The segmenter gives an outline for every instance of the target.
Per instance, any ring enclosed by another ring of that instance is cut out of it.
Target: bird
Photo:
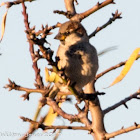
[[[78,93],[83,93],[83,87],[84,89],[84,93],[90,95],[94,95],[90,93],[95,93],[94,82],[95,76],[99,66],[98,65],[98,57],[97,52],[94,46],[90,44],[89,39],[89,38],[85,29],[81,23],[76,21],[71,21],[71,20],[62,24],[57,35],[56,34],[55,39],[59,40],[60,42],[56,55],[59,59],[58,64],[57,63],[59,70],[63,69],[66,76],[70,81],[72,84],[73,82],[75,88]],[[69,92],[69,90],[67,86],[60,82],[59,83],[55,83],[54,88],[53,86],[51,93],[50,91],[49,97],[54,98],[56,97],[58,92],[60,91],[64,93]],[[54,114],[52,108],[50,108],[44,122],[45,125],[52,125],[57,115],[57,113]],[[65,94],[62,97],[66,98]],[[58,105],[60,106],[63,104],[61,103]]]
[[[54,39],[56,39],[60,41],[60,44],[57,51],[57,56],[59,59],[58,63],[58,67],[59,69],[63,69],[65,74],[71,82],[71,83],[75,83],[75,89],[79,92],[81,92],[83,87],[87,88],[86,92],[95,92],[94,89],[94,82],[95,76],[97,72],[99,66],[98,63],[98,57],[96,49],[93,45],[90,44],[88,35],[87,34],[86,30],[83,25],[79,22],[70,20],[64,23],[60,26],[58,34],[56,35]]]

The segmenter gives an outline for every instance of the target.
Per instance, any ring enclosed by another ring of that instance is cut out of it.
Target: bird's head
[[[70,44],[70,45],[74,44],[78,42],[84,41],[88,41],[89,40],[85,29],[79,22],[72,21],[68,21],[68,22],[63,23],[60,28],[58,33],[55,37],[55,39],[61,40],[60,41],[63,45],[66,44]]]

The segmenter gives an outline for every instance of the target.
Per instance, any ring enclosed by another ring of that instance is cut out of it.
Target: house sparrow
[[[58,56],[60,60],[58,62],[58,68],[63,69],[64,69],[65,75],[69,78],[71,82],[75,83],[75,88],[77,91],[81,91],[83,87],[89,84],[90,86],[93,86],[92,81],[94,81],[95,76],[98,69],[98,59],[96,50],[89,42],[89,38],[85,29],[79,22],[73,21],[68,21],[61,25],[59,32],[56,36],[55,39],[61,40],[60,41],[60,45],[57,52],[57,58]],[[92,90],[88,90],[86,91],[90,93],[92,91],[94,92],[93,88]],[[88,83],[92,83],[92,84],[90,84]]]

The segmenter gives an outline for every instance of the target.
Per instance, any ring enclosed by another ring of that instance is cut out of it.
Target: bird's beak
[[[61,41],[64,41],[66,37],[64,34],[61,34],[59,33],[53,38]]]

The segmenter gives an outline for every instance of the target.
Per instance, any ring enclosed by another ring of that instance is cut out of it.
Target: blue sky
[[[0,121],[0,139],[7,140],[14,140],[20,137],[16,136],[1,136],[2,133],[6,133],[10,134],[13,133],[24,134],[28,129],[29,124],[21,121],[19,116],[24,116],[32,119],[37,106],[38,100],[41,96],[40,94],[31,94],[28,102],[19,97],[25,92],[9,91],[3,88],[8,82],[8,78],[25,87],[29,87],[34,88],[34,72],[32,68],[32,61],[29,52],[29,48],[25,33],[24,32],[25,29],[23,21],[23,17],[21,13],[22,9],[20,4],[9,9],[7,19],[5,34],[3,40],[0,44],[0,53],[3,53],[0,57],[0,108],[1,112]],[[90,40],[91,44],[95,46],[98,52],[108,47],[117,46],[117,49],[104,55],[99,58],[100,66],[98,73],[116,64],[129,58],[129,57],[135,48],[140,47],[140,27],[139,29],[140,21],[138,14],[140,11],[139,4],[140,6],[140,1],[138,0],[133,1],[129,0],[115,0],[116,4],[114,5],[110,5],[98,11],[89,17],[82,21],[82,23],[87,30],[88,34],[95,30],[97,26],[100,26],[106,22],[117,9],[122,13],[122,19],[117,20]],[[140,88],[140,60],[135,62],[127,76],[119,83],[112,87],[105,89],[103,88],[110,85],[114,79],[118,76],[122,68],[113,71],[107,74],[97,81],[96,85],[96,89],[106,93],[106,95],[100,97],[101,105],[104,110],[107,107],[114,104],[135,92]],[[65,10],[64,4],[63,0],[52,0],[48,1],[42,0],[38,0],[31,3],[26,3],[29,16],[30,25],[32,26],[36,25],[36,30],[40,29],[42,24],[47,25],[45,24],[53,25],[58,22],[62,23],[68,20],[61,15],[53,14],[53,10]],[[127,103],[129,110],[122,106],[106,115],[105,118],[105,126],[108,133],[119,129],[123,126],[126,127],[133,125],[135,122],[140,123],[140,110],[139,112],[140,101],[134,99]],[[79,139],[84,140],[85,138],[89,140],[93,138],[84,131],[79,131],[63,130],[58,140],[67,139]],[[99,0],[78,0],[79,4],[76,8],[77,12],[83,12],[96,4]],[[123,139],[132,140],[135,136],[135,140],[139,140],[140,134],[140,130],[135,130],[135,131],[115,137],[114,140],[125,140]],[[53,39],[59,29],[55,29],[52,35],[47,38],[51,44],[51,48],[56,52],[59,42]],[[44,78],[44,69],[47,64],[46,60],[40,60],[38,63],[41,70],[41,74]],[[72,105],[65,103],[62,108],[67,111],[76,113]],[[6,10],[5,7],[0,7],[0,23],[2,20],[2,16]],[[33,136],[30,140],[46,139],[46,136]],[[40,115],[44,115],[47,111],[48,107],[46,105]],[[58,119],[55,122],[56,125],[64,123]],[[52,140],[52,136],[47,136],[48,140]],[[43,130],[40,130],[35,133],[41,134]],[[68,121],[65,119],[65,125],[69,125]],[[0,3],[4,1],[6,0],[1,0]]]

